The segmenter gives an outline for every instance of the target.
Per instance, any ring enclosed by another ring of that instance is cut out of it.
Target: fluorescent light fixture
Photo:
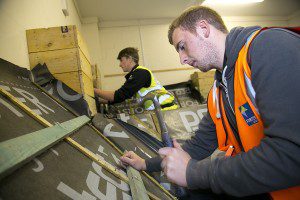
[[[265,0],[206,0],[201,4],[204,5],[226,5],[243,4],[260,3],[264,1]]]

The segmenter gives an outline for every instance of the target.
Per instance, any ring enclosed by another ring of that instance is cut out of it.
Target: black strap
[[[162,105],[161,106],[162,109],[167,107],[171,107],[171,106],[175,105],[174,100],[173,102]]]

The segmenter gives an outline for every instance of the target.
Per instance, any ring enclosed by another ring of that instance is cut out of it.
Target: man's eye
[[[184,45],[179,45],[179,51],[181,51],[185,50],[185,49]]]

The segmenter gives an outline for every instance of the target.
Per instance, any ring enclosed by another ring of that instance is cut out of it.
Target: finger
[[[124,169],[125,169],[127,168],[125,167],[129,165],[126,163],[124,163],[120,160],[118,163],[118,165]]]
[[[168,178],[168,171],[167,160],[165,159],[163,159],[162,163],[161,161],[161,165],[162,171],[163,171],[165,176]]]
[[[133,161],[133,160],[127,157],[122,157],[119,159],[123,162],[122,163],[129,165],[132,165]]]
[[[173,148],[169,147],[166,147],[159,149],[158,154],[159,152],[159,154],[162,158],[170,154]]]
[[[123,161],[126,156],[121,156],[120,159],[120,161]]]
[[[119,159],[123,161],[125,158],[132,159],[132,156],[130,152],[126,152],[122,155],[124,156],[119,157],[121,158]]]
[[[122,166],[128,166],[129,164],[125,162],[120,161],[120,166],[124,167]]]
[[[125,151],[123,155],[123,157],[127,157],[132,158],[134,154],[134,152],[130,151]]]
[[[173,139],[173,144],[175,149],[176,148],[182,150],[183,150],[181,146],[177,141],[176,139]]]

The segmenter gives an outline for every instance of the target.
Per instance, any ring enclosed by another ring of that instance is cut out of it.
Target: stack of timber
[[[202,105],[203,99],[198,91],[199,90],[195,90],[193,85],[190,80],[189,82],[184,82],[168,85],[164,86],[167,90],[173,94],[175,98],[175,102],[182,108],[186,108],[191,107],[198,106]]]
[[[209,71],[204,73],[202,72],[193,72],[195,73],[191,74],[191,78],[193,86],[198,90],[203,97],[205,99],[206,99],[209,92],[213,84],[215,71]]]
[[[61,27],[44,28],[36,29],[31,29],[26,31],[28,50],[29,53],[30,67],[32,69],[39,64],[46,64],[50,72],[56,79],[61,81],[78,93],[83,95],[88,104],[93,116],[96,112],[96,107],[94,98],[93,83],[93,78],[90,58],[87,47],[81,35],[76,26],[63,26]]]

